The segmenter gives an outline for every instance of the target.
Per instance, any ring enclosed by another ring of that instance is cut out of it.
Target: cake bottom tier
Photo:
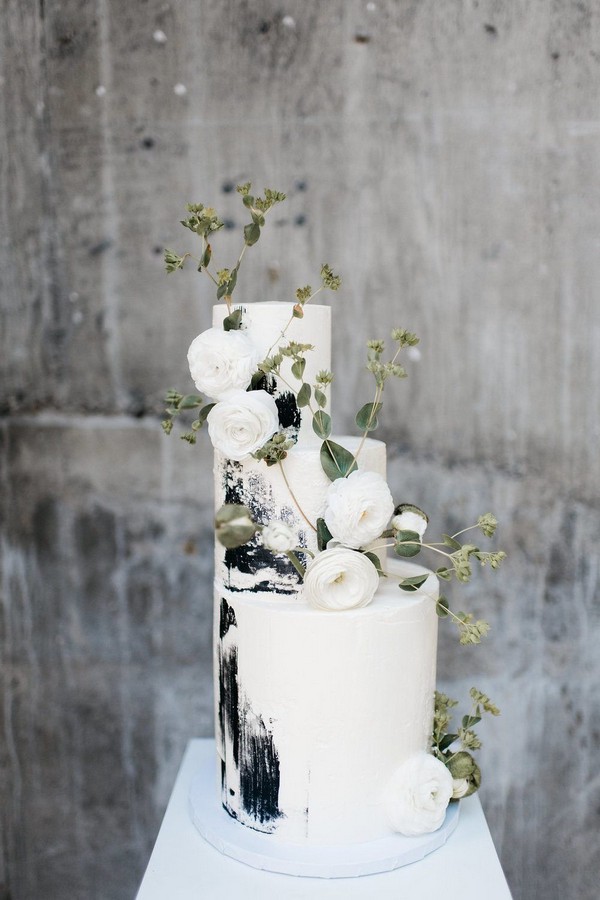
[[[371,605],[361,609],[334,613],[310,608],[300,599],[266,599],[230,592],[217,583],[215,594],[215,672],[217,749],[220,759],[222,804],[228,814],[250,828],[271,834],[273,840],[309,845],[327,845],[375,840],[391,833],[386,814],[386,790],[397,768],[410,756],[428,748],[432,725],[437,639],[437,579],[432,574],[419,591],[409,594],[399,590],[397,579],[425,571],[409,563],[392,562]]]

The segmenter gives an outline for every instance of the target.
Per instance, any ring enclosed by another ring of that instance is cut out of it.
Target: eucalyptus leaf
[[[297,380],[302,380],[306,364],[306,360],[303,358],[298,358],[293,362],[291,369],[292,373]]]
[[[253,206],[255,201],[254,197],[248,194],[244,196],[243,197],[243,201],[242,201],[245,207],[249,208]]]
[[[242,320],[242,309],[236,309],[223,320],[223,327],[225,331],[235,330],[239,330],[241,326]]]
[[[202,401],[202,397],[200,395],[190,394],[182,398],[179,404],[179,410],[191,409],[195,408],[201,405]]]
[[[365,556],[372,562],[378,573],[380,577],[387,577],[386,574],[381,567],[381,562],[378,556],[374,552],[368,551],[364,551],[363,554]]]
[[[200,411],[198,415],[198,421],[201,427],[205,422],[208,415],[215,405],[215,403],[210,403],[203,407]]]
[[[408,591],[416,591],[424,584],[428,577],[428,574],[409,577],[404,579],[399,583],[399,587],[403,590]]]
[[[235,504],[224,504],[218,511],[215,518],[215,533],[218,541],[228,549],[233,549],[247,543],[254,535],[258,529],[257,525],[253,522],[250,511],[246,506]]]
[[[378,426],[377,413],[381,410],[383,403],[368,402],[362,407],[357,414],[355,419],[357,427],[364,432],[375,430]]]
[[[298,407],[303,407],[308,405],[310,401],[311,395],[311,386],[307,383],[303,383],[298,393],[297,398],[297,403]]]
[[[321,552],[325,550],[328,542],[333,538],[327,526],[324,519],[320,517],[318,518],[316,523],[317,531],[317,540],[318,548]]]
[[[244,227],[244,233],[245,243],[249,246],[253,245],[259,240],[260,236],[260,229],[259,225],[253,222],[254,223],[249,224]]]
[[[476,716],[464,715],[462,721],[462,727],[465,729],[470,729],[481,721],[481,716]]]
[[[218,289],[217,290],[217,299],[221,299],[226,295],[228,286],[228,285],[227,281],[226,283],[219,285]]]
[[[315,388],[314,395],[316,401],[318,405],[322,408],[326,407],[327,402],[327,398],[324,392],[319,388]]]
[[[405,558],[410,558],[417,555],[421,549],[421,545],[420,536],[415,532],[408,530],[396,532],[396,542],[394,546],[394,552],[398,555]]]
[[[449,613],[449,606],[446,597],[440,596],[436,603],[436,612],[439,618],[445,618]]]
[[[328,478],[332,481],[345,476],[357,469],[357,465],[353,455],[345,448],[331,440],[327,440],[322,444],[320,452],[320,460],[323,469]]]
[[[228,295],[232,294],[235,288],[237,281],[237,276],[238,270],[236,266],[231,272],[230,277],[228,283]]]
[[[439,748],[442,752],[448,749],[458,738],[458,734],[446,734],[442,739],[439,744]]]
[[[442,538],[444,545],[454,550],[460,550],[462,545],[457,541],[449,535],[443,533]]]
[[[314,415],[312,425],[313,425],[313,429],[317,436],[324,440],[329,437],[331,430],[331,417],[322,410],[318,410]]]
[[[207,267],[211,261],[212,252],[210,244],[207,244],[201,259],[200,263],[200,267]]]

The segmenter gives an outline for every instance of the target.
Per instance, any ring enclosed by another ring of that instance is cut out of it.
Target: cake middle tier
[[[231,461],[216,452],[214,466],[216,511],[225,503],[246,505],[250,510],[254,521],[264,525],[275,520],[283,521],[298,533],[297,545],[317,552],[317,540],[314,528],[317,520],[323,513],[327,491],[331,483],[320,465],[320,447],[294,446],[282,464],[269,467],[264,462],[249,458],[240,462]],[[215,581],[230,591],[238,591],[296,596],[301,586],[297,572],[284,554],[275,554],[265,549],[258,535],[248,543],[236,549],[226,549],[217,542],[215,557]],[[375,472],[386,478],[386,446],[382,441],[367,439],[361,449],[358,461],[358,469]],[[361,438],[356,436],[332,437],[353,454],[358,450]]]

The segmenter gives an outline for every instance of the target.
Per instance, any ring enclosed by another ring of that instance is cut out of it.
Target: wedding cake
[[[217,749],[221,776],[221,797],[224,809],[242,824],[273,835],[271,839],[316,845],[367,841],[389,834],[393,827],[394,780],[404,763],[429,749],[434,698],[437,633],[437,579],[432,574],[417,593],[401,594],[397,577],[416,573],[402,562],[390,567],[368,606],[338,610],[315,608],[303,599],[300,577],[285,555],[265,550],[258,534],[251,542],[231,550],[216,542],[214,635]],[[275,378],[271,387],[285,425],[298,422],[298,440],[285,459],[284,470],[293,498],[279,468],[251,458],[235,462],[215,452],[215,498],[217,510],[225,503],[246,504],[258,523],[283,522],[295,532],[295,544],[317,552],[316,536],[296,504],[313,524],[323,515],[330,483],[319,462],[321,440],[314,433],[308,407],[298,410],[293,393]],[[315,353],[307,353],[305,383],[314,383],[319,370],[330,370],[330,308],[312,305],[293,330],[295,340],[315,346]],[[242,323],[263,357],[275,345],[293,310],[290,303],[254,303],[242,308]],[[385,444],[368,438],[359,457],[359,472],[376,472],[381,480],[385,479]],[[435,809],[444,808],[452,793],[451,777],[440,764],[443,781]],[[360,441],[346,437],[335,440],[353,453]],[[214,324],[222,327],[224,307],[216,306]],[[378,584],[380,579],[371,562],[366,562]],[[353,607],[350,593],[340,604]],[[291,374],[284,369],[282,378],[292,383]],[[338,591],[345,591],[343,577]]]
[[[476,528],[491,537],[497,520],[487,513],[475,525],[430,544],[423,539],[429,518],[416,505],[395,502],[386,480],[386,445],[370,436],[377,427],[387,380],[407,375],[397,358],[419,339],[399,327],[391,331],[393,353],[387,358],[384,340],[368,340],[366,366],[375,381],[374,398],[355,415],[359,436],[331,436],[331,309],[311,302],[322,289],[338,290],[341,280],[324,264],[319,289],[298,288],[295,302],[231,302],[243,251],[235,267],[211,274],[220,303],[213,308],[213,326],[193,339],[188,354],[190,372],[199,394],[169,393],[164,431],[171,433],[174,418],[192,409],[199,412],[183,439],[195,444],[197,432],[206,424],[213,445],[216,541],[214,592],[214,665],[217,786],[220,808],[216,829],[201,827],[202,833],[224,852],[255,865],[303,874],[346,874],[349,867],[328,865],[329,850],[344,848],[353,855],[400,835],[409,841],[447,829],[449,803],[478,789],[481,775],[471,753],[481,745],[473,730],[484,712],[499,713],[486,695],[472,688],[472,709],[455,733],[450,726],[454,700],[435,691],[438,617],[449,618],[458,626],[461,643],[478,643],[489,627],[466,612],[454,613],[439,592],[440,580],[469,581],[473,560],[496,569],[505,554],[485,552],[456,538]],[[284,196],[266,190],[265,199],[250,197],[248,184],[238,188],[253,220],[244,230],[245,248],[258,240],[266,212]],[[208,237],[222,225],[213,210],[197,204],[183,224],[203,239],[200,269],[207,269],[212,252]],[[353,874],[377,871],[415,859],[441,844],[441,838],[413,854],[374,856]],[[314,869],[294,868],[281,860],[289,849],[318,856]],[[426,548],[444,561],[434,572],[408,561]],[[168,272],[182,268],[186,257],[165,251]],[[259,845],[239,853],[245,835]],[[234,829],[227,841],[220,834],[228,821]]]

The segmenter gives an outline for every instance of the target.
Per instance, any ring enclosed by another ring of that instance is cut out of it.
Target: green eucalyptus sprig
[[[167,274],[182,269],[187,259],[193,259],[198,263],[197,270],[206,273],[215,286],[218,301],[224,298],[231,312],[231,298],[237,283],[237,277],[242,260],[247,248],[256,244],[261,235],[261,230],[265,224],[267,214],[274,205],[286,199],[286,194],[265,187],[264,197],[250,195],[251,182],[236,186],[236,190],[242,197],[243,206],[250,212],[251,220],[244,228],[244,244],[233,268],[222,268],[213,273],[210,269],[212,258],[212,248],[209,238],[223,227],[224,223],[212,207],[206,207],[202,204],[187,204],[188,217],[180,221],[184,227],[200,237],[202,243],[200,256],[196,257],[189,253],[181,255],[170,249],[165,249],[164,258]],[[239,327],[239,320],[237,324],[230,322],[229,327]]]
[[[193,394],[183,395],[172,389],[167,392],[165,399],[167,406],[165,410],[166,417],[161,423],[164,433],[170,435],[173,429],[174,419],[184,412],[195,409],[199,410],[197,416],[191,423],[191,430],[180,435],[181,439],[191,444],[196,444],[196,434],[204,425],[208,415],[215,404],[211,403],[205,404],[201,395]]]
[[[442,535],[442,542],[423,542],[418,532],[405,530],[397,531],[391,529],[384,533],[383,537],[394,537],[394,542],[385,546],[393,546],[394,552],[402,558],[411,558],[417,555],[425,548],[446,557],[449,562],[436,570],[436,575],[443,580],[450,581],[454,575],[458,581],[465,583],[469,581],[472,575],[471,558],[476,559],[483,567],[487,564],[496,569],[506,557],[505,551],[482,551],[474,544],[461,544],[456,537],[478,527],[486,537],[493,537],[498,522],[493,514],[487,513],[478,518],[477,523],[452,535]],[[440,618],[450,617],[459,630],[461,644],[477,644],[488,634],[490,626],[485,620],[476,620],[472,614],[461,611],[453,612],[446,597],[441,595],[436,602],[436,612]],[[426,582],[428,575],[424,574],[402,579],[399,584],[401,589],[409,592],[419,590]]]
[[[375,392],[373,400],[363,405],[358,412],[355,419],[356,424],[362,433],[361,440],[353,459],[357,461],[369,433],[378,427],[378,416],[383,406],[383,394],[386,382],[390,377],[399,378],[406,378],[407,374],[403,366],[399,364],[397,360],[402,350],[407,347],[416,346],[419,342],[419,337],[403,328],[394,328],[391,332],[391,337],[396,345],[394,353],[387,361],[383,361],[382,357],[385,351],[385,342],[381,340],[367,340],[367,370],[373,375],[375,382]]]
[[[485,713],[495,716],[500,715],[500,711],[484,693],[473,687],[470,691],[472,707],[469,713],[463,716],[458,730],[452,732],[451,727],[453,714],[450,710],[458,705],[458,701],[452,699],[443,693],[435,692],[434,716],[431,749],[434,756],[446,766],[455,780],[460,786],[456,796],[468,796],[477,791],[481,783],[481,772],[471,753],[480,749],[482,744],[474,729]]]

